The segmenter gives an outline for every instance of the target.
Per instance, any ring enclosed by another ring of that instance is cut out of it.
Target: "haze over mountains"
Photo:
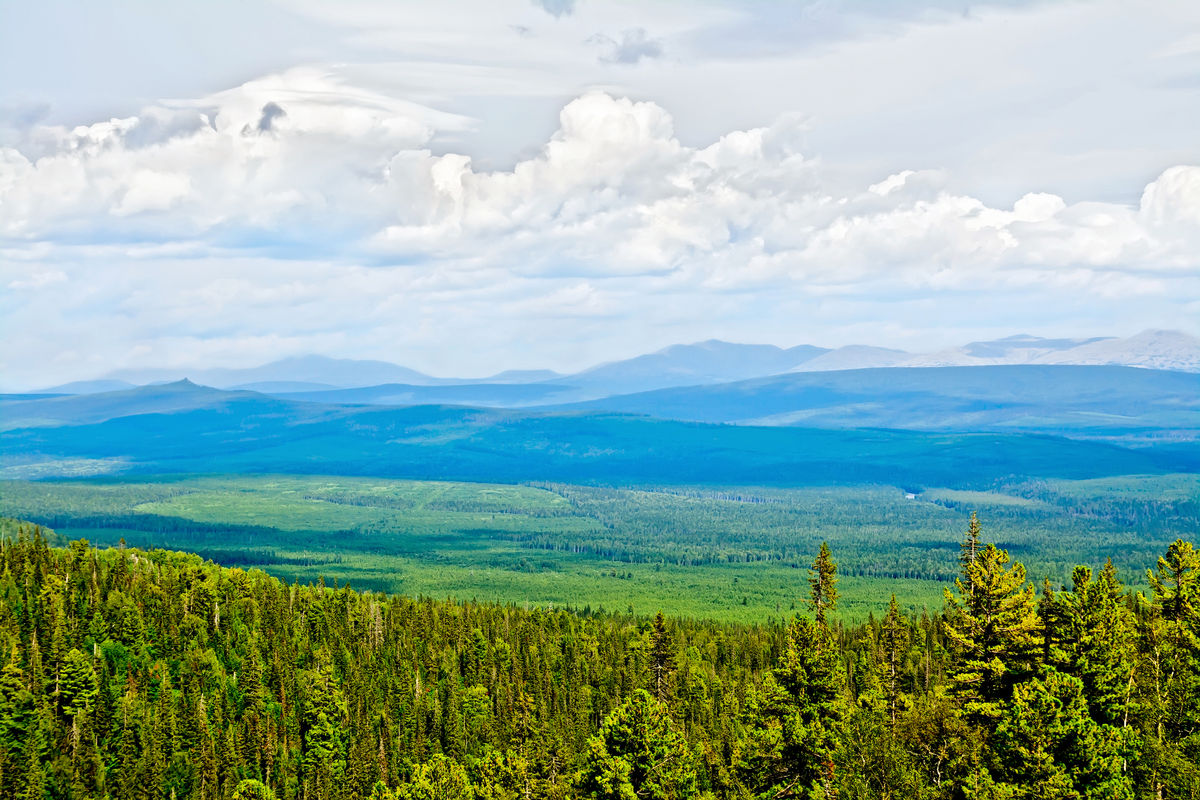
[[[1107,474],[1200,469],[1200,342],[1183,334],[1158,331],[1123,339],[1051,340],[1020,336],[917,356],[879,348],[783,348],[712,341],[680,346],[564,376],[551,373],[503,373],[481,381],[432,378],[396,365],[312,357],[280,361],[257,369],[196,371],[205,380],[242,388],[216,388],[188,380],[134,387],[108,379],[79,386],[80,394],[0,395],[0,475],[68,474],[82,462],[89,469],[317,471],[495,480],[818,480],[874,480],[893,469],[922,481],[949,481],[961,470],[964,483],[991,481],[1008,474]],[[407,380],[342,388],[338,384],[392,378]],[[138,380],[165,373],[126,374]]]
[[[1035,427],[986,430],[985,420],[967,418],[970,430],[954,429],[962,415],[946,415],[949,426],[934,430],[892,430],[840,424],[771,427],[694,422],[581,408],[567,411],[485,409],[430,405],[399,407],[324,404],[281,399],[254,392],[222,390],[181,382],[85,396],[0,397],[0,478],[19,478],[116,473],[230,472],[344,474],[499,482],[546,481],[660,484],[693,483],[806,485],[885,482],[893,485],[986,486],[1013,476],[1078,477],[1200,471],[1200,453],[1196,449],[1200,395],[1170,416],[1182,397],[1178,388],[1139,418],[1108,414],[1116,427],[1065,429],[1072,417],[1057,405],[1063,396],[1023,408],[1025,418],[1045,417],[1051,437]],[[1199,379],[1191,374],[1123,369],[1150,378],[1151,384],[1127,388],[1116,407],[1128,407],[1163,392],[1162,379]],[[903,427],[905,411],[918,406],[934,410],[971,403],[969,398],[931,392],[911,399],[893,419]],[[1016,366],[983,369],[1104,371],[1123,368]],[[884,408],[895,401],[875,382],[875,402]],[[1160,435],[1127,442],[1149,428]],[[848,375],[889,372],[870,370]]]
[[[47,393],[82,394],[185,379],[215,388],[242,389],[337,402],[400,403],[414,402],[471,402],[474,395],[467,389],[413,392],[412,387],[515,386],[539,385],[537,390],[489,388],[482,393],[493,395],[494,405],[527,405],[548,402],[573,402],[672,387],[716,384],[795,372],[817,372],[875,368],[1018,365],[1033,364],[1124,366],[1200,373],[1200,339],[1181,332],[1149,330],[1127,338],[1053,339],[1020,335],[927,353],[913,353],[881,347],[854,345],[833,349],[807,345],[785,348],[772,345],[731,343],[715,340],[675,346],[633,358],[602,364],[566,376],[549,370],[513,370],[478,379],[434,377],[403,366],[382,361],[340,359],[316,355],[288,358],[251,368],[121,370],[94,380],[81,381],[41,390]],[[323,397],[318,393],[371,387],[374,391],[355,394],[340,393]]]

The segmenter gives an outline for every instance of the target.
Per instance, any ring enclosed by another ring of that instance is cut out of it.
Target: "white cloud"
[[[177,204],[188,195],[191,185],[190,179],[186,174],[162,172],[149,169],[141,169],[130,176],[127,190],[112,209],[111,213],[116,216],[125,216],[150,211],[164,211]]]
[[[867,189],[871,192],[881,196],[885,196],[903,187],[909,177],[914,174],[914,170],[903,170],[901,172],[891,175],[884,180],[878,183],[870,185]]]
[[[435,130],[466,124],[461,118],[349,86],[332,74],[303,69],[253,82],[196,102],[74,129],[35,129],[29,136],[43,151],[31,158],[15,147],[0,151],[0,201],[8,247],[57,246],[95,239],[138,246],[188,242],[195,252],[264,252],[288,259],[346,257],[384,264],[418,262],[456,270],[495,268],[526,275],[603,276],[674,273],[726,287],[776,278],[841,284],[847,280],[970,281],[983,272],[1038,265],[1050,270],[1082,265],[1133,270],[1196,266],[1200,228],[1200,167],[1169,168],[1145,188],[1139,208],[1090,201],[1069,205],[1059,196],[1030,191],[1007,210],[947,189],[939,172],[903,170],[856,191],[839,191],[825,180],[825,166],[800,154],[798,120],[786,117],[773,127],[730,132],[709,147],[687,147],[676,138],[672,117],[661,106],[598,92],[585,93],[562,108],[558,129],[538,154],[505,171],[477,171],[463,154],[435,155],[426,147]],[[191,113],[197,123],[164,125],[162,120]],[[147,136],[146,119],[161,133]]]
[[[916,305],[922,297],[1005,297],[1044,310],[1044,320],[1089,319],[1123,301],[1154,325],[1184,319],[1200,294],[1200,166],[1174,166],[1152,177],[1137,204],[1068,200],[1032,185],[1009,208],[951,188],[954,176],[941,170],[905,169],[855,183],[803,146],[814,123],[788,114],[764,127],[730,131],[702,147],[682,143],[666,107],[604,91],[588,91],[562,107],[556,129],[535,153],[506,170],[478,170],[468,155],[433,151],[438,132],[464,130],[472,120],[352,84],[339,69],[304,68],[266,77],[198,100],[158,104],[134,116],[77,127],[36,126],[0,154],[0,279],[24,297],[0,301],[13,351],[4,367],[13,375],[41,375],[50,363],[76,378],[94,362],[115,366],[235,358],[244,364],[311,350],[392,358],[438,372],[489,372],[500,366],[583,366],[563,362],[590,337],[647,349],[655,337],[706,338],[724,328],[748,337],[793,343],[801,330],[858,330],[864,319],[837,316],[848,306],[860,314],[912,314],[911,329],[937,324],[936,315]],[[526,363],[497,362],[497,352],[517,342],[530,349]]]
[[[1200,235],[1200,166],[1175,166],[1165,171],[1153,182],[1148,185],[1142,195],[1140,207],[1141,217],[1146,224],[1153,227],[1178,226],[1182,228],[1190,228],[1193,235]]]

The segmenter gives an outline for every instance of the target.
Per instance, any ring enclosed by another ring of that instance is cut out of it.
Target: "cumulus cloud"
[[[472,121],[348,84],[332,72],[308,69],[271,76],[201,100],[155,106],[135,116],[71,128],[33,125],[14,146],[0,147],[0,281],[26,298],[0,302],[10,324],[49,313],[69,336],[71,309],[94,325],[98,308],[121,322],[105,328],[109,358],[162,360],[165,351],[212,358],[235,352],[248,359],[374,342],[372,355],[388,357],[387,341],[435,352],[448,324],[488,341],[502,328],[509,341],[525,341],[542,319],[577,338],[623,314],[666,320],[661,298],[685,299],[673,339],[701,323],[740,318],[781,323],[799,314],[842,313],[852,298],[887,298],[928,316],[917,304],[940,293],[985,293],[991,298],[1046,294],[1060,310],[1083,297],[1100,304],[1138,296],[1194,305],[1200,293],[1200,166],[1172,166],[1147,184],[1138,203],[1074,202],[1034,189],[1010,204],[991,204],[949,188],[948,176],[936,170],[904,170],[847,188],[829,178],[828,165],[803,151],[806,122],[790,115],[763,127],[731,131],[704,147],[681,143],[667,108],[594,90],[564,105],[555,131],[536,154],[503,171],[478,170],[467,155],[435,152],[430,143],[438,131],[464,129]],[[51,358],[24,339],[29,370]],[[130,342],[156,342],[150,353],[130,350]]]
[[[10,248],[101,240],[135,246],[181,244],[202,252],[245,249],[290,258],[348,256],[379,264],[422,262],[460,270],[496,264],[521,274],[600,275],[677,273],[727,286],[770,279],[835,280],[881,278],[976,280],[979,273],[1038,264],[1048,269],[1088,265],[1127,270],[1195,265],[1200,228],[1200,167],[1169,168],[1145,188],[1139,207],[1087,202],[1070,205],[1054,194],[1028,193],[1007,210],[949,190],[939,172],[904,170],[855,191],[835,191],[825,184],[820,163],[801,154],[802,123],[791,117],[765,128],[731,132],[706,148],[681,145],[664,107],[590,91],[562,108],[557,129],[538,154],[503,172],[476,171],[466,155],[433,153],[428,144],[435,131],[467,124],[464,120],[412,103],[357,90],[316,71],[299,71],[256,81],[208,99],[71,129],[41,128],[31,132],[29,148],[0,148],[0,235]]]

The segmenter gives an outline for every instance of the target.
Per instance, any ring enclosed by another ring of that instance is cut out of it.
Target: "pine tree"
[[[121,702],[121,732],[118,744],[114,779],[109,782],[117,789],[116,794],[123,799],[135,796],[137,781],[137,765],[141,742],[135,719],[135,698],[128,691]]]
[[[72,648],[65,657],[61,678],[61,698],[63,711],[72,718],[76,718],[90,709],[99,692],[98,681],[91,660],[78,649]]]
[[[666,707],[643,690],[639,690],[606,719],[598,734],[588,740],[584,758],[584,766],[578,778],[580,797],[608,800],[647,797],[675,800],[692,797],[695,791],[696,772],[686,741],[673,725]]]
[[[1000,715],[999,704],[1011,695],[1012,686],[1032,675],[1036,667],[1040,625],[1036,610],[1033,585],[1026,583],[1025,569],[1019,561],[1008,566],[1010,560],[1007,552],[988,544],[968,568],[967,580],[956,580],[959,597],[945,590],[946,610],[945,633],[954,654],[953,688],[969,719],[989,726]]]
[[[1127,725],[1136,661],[1136,634],[1134,613],[1123,603],[1123,591],[1110,558],[1095,581],[1089,568],[1082,566],[1074,568],[1072,592],[1054,592],[1047,587],[1038,608],[1045,627],[1045,659],[1048,666],[1081,679],[1092,717],[1099,722],[1115,725]]]
[[[675,652],[674,643],[670,634],[666,627],[666,622],[661,611],[656,614],[651,632],[650,653],[651,666],[653,673],[656,699],[661,703],[666,703],[668,695],[668,682],[675,669]]]
[[[268,787],[258,780],[249,779],[240,781],[233,790],[232,796],[232,800],[275,800],[275,795]]]
[[[736,766],[743,782],[759,796],[791,797],[810,792],[826,797],[832,788],[837,730],[844,715],[841,700],[843,671],[832,634],[826,627],[799,616],[788,628],[786,641],[778,663],[761,686],[751,693],[746,702],[746,734]]]
[[[394,794],[395,800],[474,800],[475,796],[465,769],[458,762],[439,753],[427,761],[416,766],[410,779],[398,786]]]
[[[838,596],[836,587],[837,579],[837,564],[833,560],[827,542],[822,542],[818,555],[811,568],[809,576],[811,603],[818,624],[826,626],[826,610],[836,608]]]
[[[1082,681],[1050,670],[1046,677],[1017,685],[998,722],[991,746],[994,755],[992,777],[998,784],[998,794],[1016,799],[1065,798],[1133,798],[1133,784],[1123,767],[1123,742],[1115,728],[1097,723],[1089,717]]]
[[[970,568],[976,561],[982,547],[981,538],[981,526],[976,511],[971,511],[968,529],[960,546],[960,574],[968,588],[968,594],[974,594],[974,585],[971,575]]]
[[[1200,557],[1190,543],[1177,539],[1158,562],[1157,570],[1148,574],[1153,593],[1153,600],[1141,621],[1141,663],[1138,683],[1143,687],[1143,727],[1147,745],[1143,763],[1134,766],[1159,796],[1187,796],[1200,790],[1200,665],[1200,596]]]
[[[1166,554],[1158,559],[1156,571],[1148,571],[1147,576],[1154,594],[1155,601],[1160,608],[1163,618],[1169,621],[1195,622],[1200,614],[1200,556],[1191,543],[1178,538],[1170,545]]]
[[[886,701],[890,723],[894,728],[902,702],[901,693],[902,672],[910,638],[910,632],[893,593],[891,597],[887,614],[882,622],[879,635],[880,655],[878,670]]]

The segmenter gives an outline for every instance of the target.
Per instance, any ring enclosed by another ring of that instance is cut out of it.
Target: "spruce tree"
[[[880,626],[879,641],[880,656],[878,668],[880,682],[884,691],[890,723],[894,727],[902,704],[901,689],[902,674],[910,638],[910,634],[906,621],[900,611],[894,592],[890,600],[888,612]]]
[[[1154,597],[1141,622],[1141,662],[1138,681],[1143,689],[1143,730],[1148,745],[1141,764],[1135,765],[1158,796],[1186,796],[1200,792],[1200,614],[1200,556],[1190,543],[1177,539],[1158,561],[1157,570],[1148,574]]]
[[[1123,765],[1123,741],[1116,728],[1096,723],[1089,715],[1082,682],[1077,678],[1050,670],[1044,679],[1034,679],[1016,686],[1011,701],[1006,703],[991,742],[992,762],[991,778],[997,782],[997,795],[1018,800],[1048,798],[1133,798],[1133,784]]]
[[[1153,591],[1156,604],[1160,607],[1162,616],[1165,620],[1194,623],[1200,614],[1200,555],[1191,543],[1178,538],[1169,547],[1166,554],[1158,559],[1156,571],[1148,571],[1147,576]]]
[[[583,768],[578,777],[578,790],[581,797],[599,800],[624,800],[628,798],[652,797],[664,800],[682,800],[695,794],[696,771],[686,741],[671,721],[667,708],[645,691],[639,690],[607,718],[596,735],[588,740]]]
[[[675,650],[673,640],[667,628],[663,614],[659,610],[654,620],[650,638],[650,657],[653,674],[656,699],[661,703],[666,703],[668,695],[668,683],[675,670]]]
[[[826,626],[826,611],[837,607],[838,592],[836,588],[837,578],[837,564],[833,560],[827,542],[822,542],[817,556],[810,570],[810,600],[817,622],[822,626]]]
[[[810,792],[825,796],[834,776],[834,757],[837,747],[837,733],[843,717],[842,689],[844,672],[829,628],[799,616],[789,625],[786,641],[778,662],[765,681],[747,697],[745,731],[736,765],[741,780],[756,796],[801,797]]]
[[[976,512],[972,510],[967,531],[960,545],[960,554],[959,559],[961,576],[968,588],[968,594],[973,594],[974,590],[970,569],[971,565],[975,563],[982,548],[981,537],[981,526]]]
[[[1012,686],[1032,675],[1037,665],[1038,642],[1041,632],[1035,604],[1034,587],[1027,583],[1024,566],[1018,561],[1009,566],[1009,554],[989,543],[967,568],[967,580],[957,579],[958,596],[945,589],[946,610],[945,633],[954,655],[952,685],[967,717],[988,727],[999,717],[1001,703],[1011,695]]]
[[[1045,627],[1046,663],[1057,670],[1081,678],[1092,717],[1099,722],[1115,725],[1127,725],[1136,664],[1136,619],[1124,601],[1122,588],[1110,559],[1094,581],[1090,568],[1082,566],[1074,568],[1072,592],[1053,592],[1047,588],[1038,609]]]

